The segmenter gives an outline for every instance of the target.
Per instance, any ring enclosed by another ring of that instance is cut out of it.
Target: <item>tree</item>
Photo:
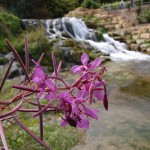
[[[55,18],[61,17],[65,14],[74,9],[77,7],[78,7],[78,2],[75,0],[47,0],[47,1],[49,12],[52,12],[52,17]]]

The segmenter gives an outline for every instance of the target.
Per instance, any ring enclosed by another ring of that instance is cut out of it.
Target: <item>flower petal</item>
[[[84,52],[81,56],[81,61],[84,66],[87,66],[89,60],[89,56],[85,53]]]
[[[78,65],[76,65],[71,68],[71,72],[74,74],[80,73],[81,71],[81,67]]]
[[[79,90],[77,94],[77,98],[78,97],[86,98],[88,96],[89,92],[85,90]]]
[[[81,128],[85,128],[85,129],[89,128],[89,121],[86,119],[81,119],[83,120],[79,121],[78,120],[77,127]]]
[[[94,69],[99,66],[101,62],[101,58],[97,58],[91,62],[88,66],[89,69]]]
[[[46,80],[45,83],[49,89],[50,88],[53,92],[56,92],[56,88],[54,84],[49,80]]]
[[[94,93],[95,97],[99,100],[102,100],[103,102],[104,96],[104,92],[99,92],[101,91],[98,90],[94,91]]]
[[[62,118],[61,125],[63,127],[65,126],[69,123],[67,122],[63,119]]]
[[[34,72],[34,76],[36,76],[42,79],[43,80],[47,79],[46,78],[46,76],[42,68],[40,66],[36,68],[35,68]]]
[[[98,111],[97,110],[93,110],[86,107],[84,107],[85,113],[89,116],[97,120],[98,120],[98,116],[97,113]]]

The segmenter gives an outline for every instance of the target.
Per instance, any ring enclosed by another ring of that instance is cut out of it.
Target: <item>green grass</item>
[[[83,132],[81,132],[77,129],[73,127],[68,126],[66,127],[61,127],[58,122],[57,120],[57,116],[54,116],[54,114],[47,114],[44,116],[48,119],[45,120],[47,120],[44,127],[44,140],[49,146],[55,150],[69,150],[79,142],[81,137],[83,136]],[[43,147],[33,139],[22,129],[17,125],[15,124],[13,125],[7,122],[4,123],[4,128],[7,140],[10,149],[11,148],[13,150],[25,150],[27,149],[32,150],[30,149],[39,150],[45,150],[47,149]],[[35,133],[39,136],[38,130],[39,132],[38,122],[38,118],[34,119],[29,118],[29,116],[27,115],[20,115],[20,117],[23,123],[27,125],[31,131]],[[50,119],[51,116],[53,119]]]
[[[60,118],[62,114],[56,114],[49,112],[51,113],[46,113],[44,116],[44,141],[54,150],[69,150],[74,146],[80,141],[84,135],[84,131],[83,130],[79,130],[75,128],[70,126],[62,127],[60,125]],[[17,125],[13,119],[11,121],[15,123],[13,125],[9,122],[5,121],[3,122],[4,128],[5,133],[8,145],[11,150],[27,150],[25,149],[32,150],[45,150],[47,149],[43,147],[28,135],[22,128]],[[37,135],[39,136],[39,122],[38,118],[32,118],[33,114],[31,113],[17,113],[19,118],[25,125],[29,127],[29,129]],[[3,100],[10,100],[16,91],[10,87],[12,83],[12,80],[8,80],[10,81],[7,81],[4,87],[4,88],[0,94],[0,99]],[[27,103],[23,103],[23,107],[27,108],[31,108],[30,107]],[[14,103],[11,107],[13,108],[15,104]],[[2,75],[2,71],[0,71],[0,75]],[[14,82],[18,82],[17,78]],[[2,146],[1,140],[0,142],[0,146]]]

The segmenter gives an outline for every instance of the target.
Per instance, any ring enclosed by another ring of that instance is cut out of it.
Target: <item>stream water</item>
[[[109,110],[106,112],[101,104],[97,103],[96,102],[95,107],[101,110],[99,116],[100,114],[100,119],[97,121],[93,120],[89,129],[86,133],[86,137],[85,142],[78,145],[71,150],[150,150],[150,63],[146,61],[142,61],[134,62],[129,61],[127,62],[110,62],[105,65],[108,70],[104,78],[107,80],[107,84],[109,99]]]

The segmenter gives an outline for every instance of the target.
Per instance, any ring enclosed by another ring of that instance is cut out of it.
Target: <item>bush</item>
[[[14,34],[18,33],[19,29],[21,29],[20,23],[20,19],[14,15],[3,10],[1,10],[0,13],[0,26],[2,27],[0,31],[0,33],[3,32],[3,35],[6,31],[6,35],[8,33],[12,34],[10,33]]]
[[[144,12],[145,18],[149,24],[150,22],[150,10],[148,10]]]
[[[105,28],[101,27],[97,29],[96,34],[96,35],[98,39],[98,41],[103,41],[104,39],[103,38],[103,34],[107,32]]]
[[[8,59],[4,57],[0,57],[0,65],[3,65],[9,62],[9,60]]]
[[[95,9],[100,7],[100,4],[92,0],[84,0],[81,5],[82,7],[92,9],[92,8]]]

